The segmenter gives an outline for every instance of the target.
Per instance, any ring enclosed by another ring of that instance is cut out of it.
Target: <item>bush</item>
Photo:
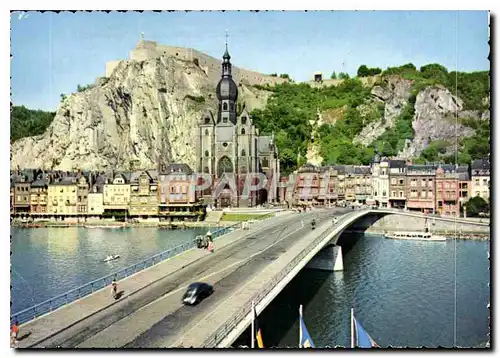
[[[482,198],[478,196],[477,196],[470,198],[464,205],[466,209],[467,216],[471,217],[475,217],[479,216],[480,213],[489,213],[490,209],[489,207],[489,203],[487,202]]]

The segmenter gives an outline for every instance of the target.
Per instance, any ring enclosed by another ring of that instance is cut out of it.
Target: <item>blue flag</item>
[[[300,328],[300,334],[299,341],[300,339],[299,346],[301,348],[315,348],[315,346],[313,342],[305,325],[305,323],[301,315],[299,320]]]
[[[378,345],[370,336],[362,326],[357,320],[354,316],[353,318],[354,324],[354,343],[356,347],[363,348],[370,348],[379,347]]]

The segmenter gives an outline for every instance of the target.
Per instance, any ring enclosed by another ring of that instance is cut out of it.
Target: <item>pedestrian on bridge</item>
[[[117,286],[116,277],[115,277],[112,282],[112,294],[113,298],[115,298],[116,300],[117,294]]]
[[[19,332],[19,324],[17,320],[16,320],[14,324],[12,325],[11,330],[11,348],[18,348],[17,343],[18,345],[18,340],[17,340]]]

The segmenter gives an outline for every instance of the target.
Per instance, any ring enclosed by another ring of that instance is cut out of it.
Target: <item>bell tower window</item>
[[[241,134],[244,135],[245,135],[245,128],[242,128],[241,130]]]
[[[223,111],[227,111],[228,107],[227,102],[224,102],[223,105]]]
[[[244,115],[241,119],[241,122],[244,126],[247,122],[247,117],[245,116]]]
[[[205,152],[205,157],[209,157],[209,152],[207,149]]]
[[[246,156],[246,151],[243,149],[241,152],[241,156],[244,157]]]
[[[208,136],[209,134],[209,133],[208,129],[205,129],[205,135]]]

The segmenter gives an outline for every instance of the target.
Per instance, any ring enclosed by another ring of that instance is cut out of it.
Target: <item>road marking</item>
[[[207,315],[203,318],[199,320],[197,324],[184,333],[183,332],[183,336],[184,336],[190,332],[198,326],[206,319],[213,314],[223,305],[234,296],[244,289],[247,285],[257,278],[258,277],[255,277],[249,281],[230,296],[220,304],[213,310]],[[304,224],[302,219],[301,222],[301,227],[269,246],[265,249],[260,252],[266,251],[266,250],[275,245],[287,237],[291,235],[304,228]],[[172,346],[176,347],[180,346],[182,343],[182,337]],[[256,254],[255,254],[251,256],[247,259],[251,259],[254,256],[256,256]]]

